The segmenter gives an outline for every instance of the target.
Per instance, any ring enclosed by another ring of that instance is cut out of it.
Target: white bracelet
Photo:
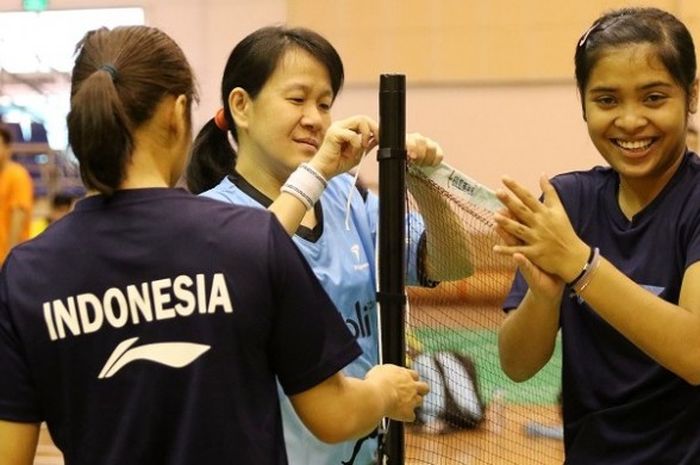
[[[307,163],[302,163],[289,177],[279,191],[291,194],[303,203],[307,209],[311,209],[318,200],[327,186],[327,181],[320,173]]]

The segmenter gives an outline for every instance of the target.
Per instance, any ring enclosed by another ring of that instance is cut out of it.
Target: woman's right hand
[[[333,123],[328,129],[320,148],[309,163],[314,168],[328,180],[337,175],[346,172],[356,166],[361,160],[363,156],[377,145],[379,130],[377,122],[368,116],[356,115]]]
[[[380,385],[379,392],[385,393],[385,415],[394,420],[410,422],[415,421],[415,409],[421,405],[424,397],[429,391],[428,384],[420,380],[417,371],[390,364],[384,364],[373,367],[365,376],[365,380]]]

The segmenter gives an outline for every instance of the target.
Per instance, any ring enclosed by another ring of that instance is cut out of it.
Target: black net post
[[[403,366],[405,362],[405,235],[405,213],[406,209],[405,196],[406,155],[405,136],[405,75],[382,74],[380,78],[380,90],[379,101],[380,125],[379,148],[377,156],[379,165],[379,219],[378,248],[379,290],[377,299],[379,304],[381,321],[381,342],[383,362]],[[390,465],[404,465],[404,430],[402,422],[390,421],[379,452],[385,457],[378,462]]]

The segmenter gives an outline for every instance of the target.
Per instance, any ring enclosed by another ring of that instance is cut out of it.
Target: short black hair
[[[327,39],[315,31],[303,27],[269,26],[258,29],[247,36],[234,47],[226,63],[221,84],[221,97],[224,116],[228,125],[228,132],[236,143],[238,142],[237,130],[229,108],[228,98],[233,89],[240,87],[253,99],[259,94],[287,52],[299,50],[306,52],[325,67],[328,72],[334,101],[340,91],[344,81],[344,70],[342,61],[337,51]],[[211,188],[220,182],[222,178],[231,173],[236,162],[237,154],[229,142],[228,134],[218,128],[212,119],[201,129],[194,142],[186,175],[188,188],[194,193],[200,193]]]

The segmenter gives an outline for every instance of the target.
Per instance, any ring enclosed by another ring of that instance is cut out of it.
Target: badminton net
[[[497,331],[506,314],[500,308],[513,280],[515,269],[511,259],[494,253],[491,248],[500,240],[494,229],[494,214],[503,207],[490,189],[443,163],[435,168],[409,168],[407,179],[409,191],[427,193],[438,201],[428,206],[433,220],[438,213],[438,229],[431,235],[455,254],[468,254],[474,273],[463,279],[441,282],[434,287],[407,287],[408,303],[406,317],[407,362],[419,371],[432,385],[432,392],[425,398],[416,423],[405,428],[405,464],[458,465],[489,464],[498,465],[561,464],[563,457],[558,399],[561,361],[559,345],[550,363],[531,380],[517,384],[506,378],[498,362]],[[407,195],[407,211],[411,219],[417,213],[425,217],[414,197]],[[423,228],[419,221],[409,221],[409,228]],[[407,238],[420,236],[408,233]]]

